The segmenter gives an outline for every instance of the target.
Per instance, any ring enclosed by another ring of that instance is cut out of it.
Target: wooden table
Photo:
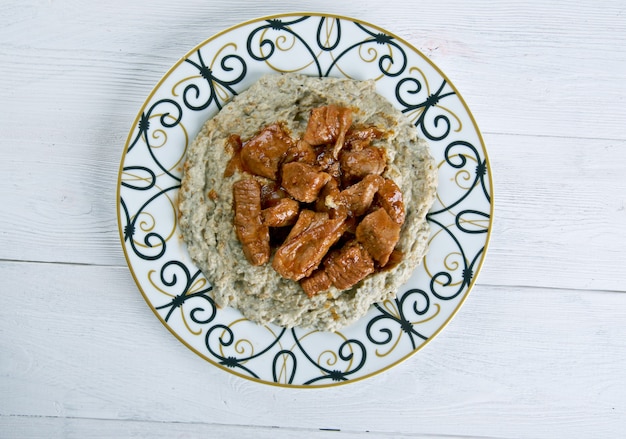
[[[86,2],[25,0],[4,2],[0,16],[0,166],[2,179],[0,195],[0,436],[22,438],[157,437],[358,438],[418,437],[549,438],[624,437],[626,429],[626,51],[626,4],[622,1],[577,2],[405,1],[305,1],[296,6],[284,1],[134,1]],[[116,189],[120,159],[132,121],[155,83],[183,54],[208,37],[243,20],[296,9],[326,12],[359,18],[386,28],[413,44],[441,68],[461,91],[480,127],[489,152],[494,183],[495,217],[487,259],[467,302],[445,330],[424,349],[395,368],[358,383],[318,390],[271,387],[230,375],[196,356],[167,332],[146,305],[130,274],[120,245],[116,215]]]

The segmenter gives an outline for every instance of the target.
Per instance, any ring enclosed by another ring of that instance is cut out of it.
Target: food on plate
[[[178,204],[180,228],[190,256],[212,285],[214,301],[220,306],[233,306],[249,319],[262,324],[271,323],[287,327],[299,326],[323,330],[336,330],[359,319],[373,303],[393,298],[400,286],[406,282],[426,252],[429,232],[426,214],[434,200],[437,180],[436,167],[425,141],[418,138],[416,128],[384,98],[376,93],[374,81],[310,77],[298,74],[266,75],[247,90],[233,98],[217,115],[206,122],[187,152]]]

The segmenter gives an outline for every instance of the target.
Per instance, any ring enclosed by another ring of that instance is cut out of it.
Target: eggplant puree
[[[206,122],[188,150],[178,202],[179,225],[190,256],[213,286],[212,295],[218,306],[236,308],[247,318],[261,324],[272,323],[286,327],[298,326],[321,330],[333,331],[354,322],[364,315],[372,304],[394,298],[399,287],[406,282],[427,251],[429,227],[425,217],[435,198],[437,178],[436,167],[425,141],[418,138],[416,128],[385,99],[376,93],[374,81],[357,81],[346,79],[308,77],[300,74],[266,75],[247,90],[233,98],[217,115]],[[255,266],[248,261],[234,229],[233,185],[246,174],[239,169],[233,169],[230,162],[235,152],[231,135],[236,134],[244,141],[251,138],[265,127],[275,122],[283,124],[294,139],[302,138],[312,109],[330,104],[353,109],[353,124],[378,128],[386,134],[372,141],[372,146],[383,149],[387,165],[382,176],[393,181],[401,190],[405,207],[404,218],[396,248],[403,256],[392,268],[376,272],[344,291],[332,286],[322,293],[308,297],[298,282],[280,276],[269,263]]]

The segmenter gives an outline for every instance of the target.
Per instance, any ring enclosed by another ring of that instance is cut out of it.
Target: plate
[[[123,250],[137,285],[148,305],[168,330],[195,353],[229,373],[263,383],[291,387],[321,387],[354,382],[386,370],[411,356],[437,335],[459,309],[469,293],[484,260],[490,234],[493,212],[491,174],[484,142],[466,103],[451,82],[431,61],[405,41],[380,27],[351,18],[326,14],[293,13],[256,19],[240,24],[211,37],[182,57],[161,79],[142,106],[131,128],[121,162],[118,183],[118,223]],[[176,200],[181,181],[185,152],[205,121],[216,114],[236,94],[246,89],[265,73],[297,72],[310,75],[376,80],[376,91],[388,99],[414,123],[423,137],[428,140],[438,167],[439,188],[435,202],[428,215],[431,229],[429,253],[394,299],[374,305],[360,321],[337,332],[322,332],[299,328],[287,329],[272,325],[256,325],[231,308],[217,308],[211,297],[211,285],[191,261],[177,227]]]

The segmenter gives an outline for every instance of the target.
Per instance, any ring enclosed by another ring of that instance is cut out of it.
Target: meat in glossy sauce
[[[356,228],[356,238],[363,246],[371,256],[381,267],[386,265],[400,237],[401,226],[394,221],[392,219],[382,207],[365,216]]]
[[[235,213],[234,222],[236,234],[243,247],[243,251],[248,261],[253,265],[257,266],[262,265],[268,262],[270,255],[269,230],[267,226],[262,223],[261,214],[261,187],[259,183],[252,178],[248,178],[234,182],[233,189],[234,209]]]
[[[314,167],[305,163],[293,162],[285,164],[282,168],[282,187],[294,198],[299,201],[306,203],[312,203],[317,199],[319,191],[331,178],[329,174],[319,171]]]
[[[312,110],[303,139],[303,140],[312,145],[333,144],[334,157],[337,158],[339,150],[343,147],[345,136],[352,123],[352,113],[349,108],[341,107],[334,105],[319,107]]]
[[[346,209],[348,214],[353,217],[357,217],[363,215],[369,208],[379,188],[383,181],[383,178],[377,175],[367,175],[364,179],[350,186],[339,193],[336,198],[330,200],[333,207],[340,209]]]
[[[317,268],[332,245],[339,240],[345,229],[345,218],[338,218],[334,219],[329,219],[316,226],[307,228],[305,231],[291,238],[278,248],[274,256],[272,263],[273,268],[283,277],[297,281],[309,275]]]
[[[370,174],[379,175],[383,173],[386,167],[386,160],[383,151],[379,148],[371,146],[367,146],[357,150],[345,150],[340,153],[340,164],[344,179],[348,181],[360,180]]]
[[[402,193],[392,180],[382,177],[387,165],[387,160],[383,150],[371,143],[385,134],[377,127],[353,127],[351,109],[330,105],[312,110],[303,139],[292,139],[281,123],[272,123],[246,142],[232,134],[226,145],[234,152],[225,174],[243,173],[244,177],[233,185],[236,233],[247,259],[254,265],[262,265],[270,261],[271,245],[276,247],[271,265],[281,276],[299,282],[304,292],[311,297],[334,286],[340,290],[351,288],[372,273],[396,265],[402,258],[402,251],[396,248],[405,215]]]
[[[333,204],[332,200],[338,196],[340,192],[340,186],[338,180],[332,177],[321,190],[315,204],[316,211],[321,212],[329,212],[332,210],[329,206]],[[327,205],[327,197],[329,201]]]
[[[329,219],[328,213],[322,212],[318,212],[306,209],[303,209],[298,216],[297,220],[295,224],[291,229],[289,234],[284,241],[288,241],[292,238],[300,234],[308,229],[312,227],[316,227],[324,222]]]
[[[287,151],[295,144],[281,123],[274,123],[261,130],[258,134],[248,141],[243,144],[241,151],[241,161],[245,169],[256,175],[262,176],[271,179],[275,181],[280,163]]]
[[[374,263],[371,257],[364,247],[359,243],[355,241],[351,241],[340,249],[332,252],[324,262],[324,270],[333,285],[341,290],[350,288],[375,271]]]
[[[266,208],[261,211],[263,224],[269,227],[284,227],[292,225],[295,223],[298,215],[300,205],[297,201],[290,198],[282,198],[270,207]]]
[[[297,162],[304,163],[311,165],[316,165],[317,159],[317,153],[314,147],[302,140],[298,140],[296,144],[289,148],[286,153],[284,158],[283,163]]]
[[[300,284],[305,293],[310,297],[314,296],[320,292],[328,290],[331,287],[332,283],[330,279],[326,273],[324,269],[319,269],[310,276],[300,280]]]
[[[405,216],[405,208],[403,200],[403,195],[400,189],[393,180],[386,178],[378,190],[376,200],[386,211],[393,221],[400,225],[404,224]]]
[[[278,203],[283,199],[288,197],[287,193],[277,182],[273,181],[268,181],[261,185],[261,198],[262,208],[267,208],[272,206]]]
[[[353,127],[347,132],[345,140],[345,148],[357,151],[363,148],[363,147],[371,145],[373,140],[383,137],[384,132],[376,127],[372,126],[366,127]]]

